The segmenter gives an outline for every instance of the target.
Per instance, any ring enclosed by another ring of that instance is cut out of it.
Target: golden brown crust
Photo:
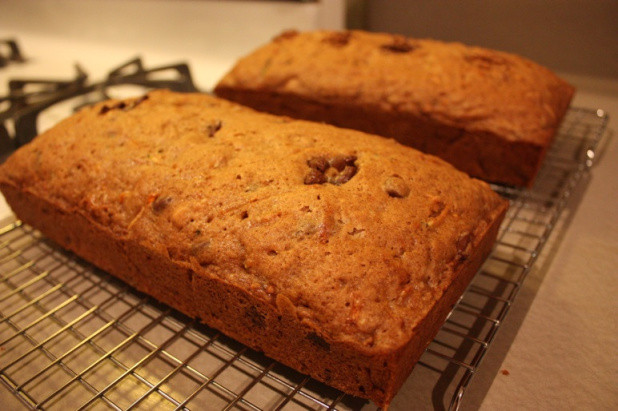
[[[490,181],[516,185],[531,185],[559,124],[569,105],[575,89],[547,69],[517,55],[454,43],[406,38],[383,33],[318,31],[291,34],[278,38],[239,61],[214,89],[217,95],[266,111],[329,123],[395,138],[406,144],[443,158],[472,175]]]
[[[266,115],[209,96],[153,92],[146,99],[107,102],[83,111],[35,139],[0,167],[0,187],[17,215],[65,247],[156,298],[297,369],[345,391],[374,400],[377,404],[386,406],[488,252],[508,204],[481,182],[467,177],[444,162],[389,141],[358,132]]]

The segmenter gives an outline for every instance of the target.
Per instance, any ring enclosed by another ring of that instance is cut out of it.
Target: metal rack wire
[[[240,409],[244,410],[283,409],[315,410],[326,409],[375,409],[366,401],[350,397],[281,365],[170,309],[143,295],[52,244],[37,231],[17,221],[9,221],[0,230],[0,380],[27,408],[56,409],[68,408],[91,409]],[[596,149],[604,133],[608,118],[602,110],[570,109],[533,189],[521,190],[498,186],[492,188],[511,200],[511,207],[501,229],[496,247],[456,306],[393,403],[392,409],[411,404],[459,409],[466,388],[477,370],[532,266],[539,256],[573,190],[592,164]]]

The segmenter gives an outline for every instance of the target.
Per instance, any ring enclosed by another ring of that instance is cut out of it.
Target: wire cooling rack
[[[0,229],[0,381],[29,409],[215,409],[269,410],[376,409],[371,403],[348,396],[285,367],[162,305],[57,247],[32,228],[12,219]],[[512,203],[502,227],[494,250],[456,306],[393,403],[390,409],[429,408],[459,408],[466,389],[568,200],[571,192],[592,164],[596,149],[604,133],[608,118],[602,110],[570,109],[534,186],[530,191],[497,186],[492,187]],[[0,396],[11,395],[5,390],[0,390]]]

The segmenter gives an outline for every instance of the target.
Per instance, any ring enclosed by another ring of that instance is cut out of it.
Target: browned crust
[[[378,353],[363,353],[344,343],[328,343],[312,330],[298,322],[293,311],[285,309],[286,303],[282,301],[275,307],[257,299],[245,290],[224,283],[217,279],[197,275],[188,264],[172,260],[169,256],[129,239],[119,238],[108,228],[93,221],[78,210],[65,210],[31,193],[24,191],[7,182],[1,182],[0,188],[11,206],[23,221],[37,228],[52,240],[136,288],[188,315],[194,317],[247,345],[281,362],[345,392],[373,400],[377,405],[386,408],[428,344],[436,334],[447,315],[490,251],[508,204],[503,202],[495,217],[482,233],[475,237],[471,254],[459,267],[445,293],[419,324],[413,337],[407,344],[390,352]]]

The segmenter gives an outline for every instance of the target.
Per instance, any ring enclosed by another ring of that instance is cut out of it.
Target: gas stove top
[[[0,156],[4,156],[20,146],[28,142],[41,132],[81,108],[111,98],[125,98],[144,94],[147,90],[163,88],[179,92],[197,92],[188,65],[184,63],[172,64],[147,69],[140,58],[135,58],[110,70],[104,80],[96,82],[90,82],[87,74],[79,64],[75,65],[74,75],[65,79],[35,78],[13,78],[8,80],[8,93],[0,98]],[[16,42],[12,43],[17,51]]]
[[[157,88],[165,88],[181,92],[195,92],[199,90],[194,82],[190,67],[186,62],[170,61],[158,64],[148,64],[140,57],[125,58],[124,53],[105,54],[104,62],[100,52],[92,51],[88,54],[82,54],[80,60],[74,60],[67,56],[36,54],[15,39],[0,40],[0,96],[0,162],[17,147],[33,139],[37,134],[46,130],[61,120],[71,115],[82,107],[110,98],[125,98],[141,95],[149,90]]]

